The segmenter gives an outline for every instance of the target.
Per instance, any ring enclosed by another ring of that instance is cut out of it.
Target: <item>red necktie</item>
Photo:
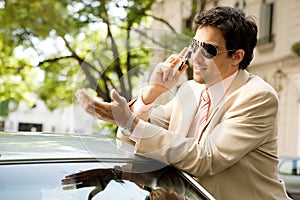
[[[198,134],[202,134],[204,128],[207,120],[208,118],[209,111],[210,105],[210,99],[209,97],[207,88],[203,90],[200,97],[200,105],[199,107],[200,111],[199,126],[198,130],[201,132]],[[200,137],[201,139],[201,136]]]

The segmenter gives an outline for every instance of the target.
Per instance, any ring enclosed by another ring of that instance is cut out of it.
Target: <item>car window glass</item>
[[[297,166],[296,164],[297,168],[297,175],[300,176],[300,160],[297,160]]]
[[[121,166],[125,163],[105,163],[93,162],[91,163],[39,163],[29,164],[7,165],[0,165],[0,199],[25,199],[36,200],[41,199],[46,200],[55,199],[57,200],[62,199],[66,200],[70,199],[89,199],[86,197],[90,196],[94,199],[149,199],[149,194],[159,190],[166,195],[176,195],[183,198],[191,200],[208,200],[208,198],[186,179],[183,177],[179,171],[171,167],[164,168],[158,171],[139,173],[135,172],[131,174],[130,180],[115,179],[111,180],[107,180],[107,185],[103,190],[98,186],[102,180],[98,176],[117,166]],[[78,175],[74,181],[62,186],[62,181],[73,174]]]
[[[157,199],[196,199],[194,200],[208,199],[204,193],[186,179],[184,175],[174,168],[169,166],[153,171],[149,171],[137,172],[136,170],[146,165],[139,163],[132,165],[134,171],[129,173],[125,177],[130,177],[130,180],[122,179],[116,169],[120,169],[120,166],[115,166],[113,169],[103,168],[81,171],[74,174],[68,175],[61,181],[65,189],[69,188],[74,190],[92,186],[97,187],[88,195],[95,199],[100,199],[104,200],[109,199],[122,199],[126,200],[129,199],[134,200],[145,199],[149,199],[150,196],[155,194],[156,197],[165,197]]]
[[[279,171],[280,173],[285,174],[292,174],[293,172],[293,164],[292,160],[284,160],[280,166]]]
[[[285,159],[287,160],[283,160],[279,167],[279,173],[283,174],[292,175],[300,175],[300,160],[296,159]]]

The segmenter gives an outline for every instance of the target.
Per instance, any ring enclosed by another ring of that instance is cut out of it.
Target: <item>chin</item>
[[[205,84],[205,82],[201,76],[196,76],[198,75],[195,76],[194,74],[193,79],[194,81],[200,83],[201,84]]]

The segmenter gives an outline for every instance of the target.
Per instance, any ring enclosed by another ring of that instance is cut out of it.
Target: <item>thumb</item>
[[[178,55],[183,57],[186,53],[188,49],[186,46],[185,48],[181,50],[181,51]]]
[[[114,88],[112,91],[111,89],[111,98],[116,102],[120,104],[124,104],[124,101],[126,104],[126,102],[125,98],[120,95]]]

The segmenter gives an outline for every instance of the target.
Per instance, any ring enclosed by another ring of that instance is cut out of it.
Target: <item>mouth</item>
[[[194,71],[203,71],[207,70],[207,65],[203,63],[194,63],[193,68]]]

